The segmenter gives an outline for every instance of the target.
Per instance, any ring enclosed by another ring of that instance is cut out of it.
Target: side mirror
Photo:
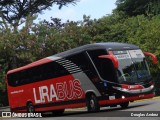
[[[155,55],[153,54],[148,52],[144,52],[145,57],[146,56],[150,56],[152,58],[153,62],[153,64],[157,64],[157,59]]]
[[[114,68],[118,69],[119,64],[117,58],[113,55],[101,55],[97,57],[102,58],[110,59],[112,62],[114,66]]]

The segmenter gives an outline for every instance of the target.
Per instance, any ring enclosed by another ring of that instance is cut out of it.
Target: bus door
[[[116,74],[115,67],[112,60],[107,58],[106,55],[107,57],[107,52],[104,50],[99,50],[95,51],[90,51],[88,52],[91,57],[94,64],[101,79],[101,83],[102,83],[104,87],[103,88],[103,92],[105,92],[107,94],[113,94],[112,88],[112,84],[113,84],[117,83]]]

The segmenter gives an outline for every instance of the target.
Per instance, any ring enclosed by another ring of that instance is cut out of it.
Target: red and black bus
[[[87,106],[88,111],[99,111],[101,106],[114,106],[119,105],[123,108],[126,108],[130,102],[141,99],[145,99],[154,97],[154,86],[152,78],[145,56],[149,56],[153,59],[153,63],[156,64],[157,62],[155,55],[147,52],[143,53],[139,47],[132,44],[110,42],[108,43],[100,43],[90,44],[79,47],[54,55],[40,60],[19,68],[12,70],[8,71],[7,76],[7,83],[9,102],[11,111],[16,112],[40,112],[44,111],[63,112],[67,108],[75,108]]]

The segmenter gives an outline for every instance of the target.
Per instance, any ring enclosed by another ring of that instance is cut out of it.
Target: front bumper
[[[109,105],[118,104],[126,102],[138,100],[145,99],[153,98],[155,95],[154,93],[150,94],[142,94],[134,96],[120,98],[111,100],[100,100],[99,103],[101,105]]]

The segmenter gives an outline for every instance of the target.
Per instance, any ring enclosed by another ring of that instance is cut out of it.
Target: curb
[[[4,107],[0,107],[0,109],[5,109],[10,108],[10,106],[6,106]]]
[[[135,102],[140,102],[152,100],[160,99],[160,96],[156,96],[158,97],[155,97],[147,99],[143,99],[134,101]]]

